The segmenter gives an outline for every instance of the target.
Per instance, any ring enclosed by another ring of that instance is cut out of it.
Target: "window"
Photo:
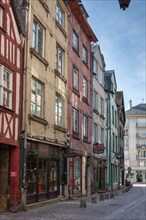
[[[65,17],[64,12],[60,5],[58,3],[56,6],[56,20],[59,24],[60,26],[64,28],[64,19]]]
[[[32,78],[31,83],[31,91],[32,89],[31,94],[31,113],[36,116],[39,117],[43,117],[43,84],[36,79]]]
[[[85,46],[83,46],[82,51],[82,59],[85,64],[87,64],[87,48],[86,50]]]
[[[101,128],[101,143],[104,144],[104,130],[105,129]]]
[[[44,54],[44,29],[35,19],[33,22],[33,29],[32,44],[32,48],[34,48],[38,54],[42,56],[43,58]]]
[[[79,49],[79,38],[77,34],[76,35],[75,31],[73,31],[73,48],[77,53]]]
[[[79,74],[78,70],[74,67],[73,68],[73,88],[78,91],[78,82],[79,84],[78,80]]]
[[[74,107],[72,110],[72,130],[74,134],[78,134],[79,132],[79,116],[78,109],[77,111]]]
[[[97,75],[98,78],[98,63],[96,59],[94,57],[93,62],[93,72],[96,76]]]
[[[98,143],[98,125],[94,123],[94,129],[93,127],[94,131],[94,138],[93,136],[94,139],[94,143]]]
[[[3,9],[4,8],[0,7],[0,27],[3,27],[3,16],[4,12],[3,14]]]
[[[1,105],[8,108],[12,109],[12,91],[13,75],[11,71],[9,69],[2,65],[0,65],[0,94],[3,94],[0,97],[0,105]]]
[[[87,139],[88,137],[88,117],[84,115],[83,116],[83,138]]]
[[[58,126],[63,127],[63,98],[61,96],[57,95],[56,94],[55,109],[55,124]]]
[[[98,110],[98,94],[94,89],[93,94],[93,108],[97,110]]]
[[[104,102],[102,98],[100,98],[101,102],[101,115],[105,116],[104,115]]]
[[[87,99],[88,97],[88,83],[86,79],[87,78],[83,78],[83,97]]]
[[[64,67],[64,51],[58,46],[57,45],[56,52],[56,68],[59,73],[63,75]]]
[[[114,125],[114,118],[115,120],[114,115],[114,107],[112,105],[112,122]]]

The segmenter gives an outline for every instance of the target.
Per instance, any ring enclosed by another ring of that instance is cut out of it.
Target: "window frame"
[[[0,105],[1,105],[7,108],[12,109],[12,105],[13,93],[13,72],[9,69],[3,65],[0,64],[0,92],[2,95],[0,99]],[[6,78],[5,72],[6,73],[8,74]]]
[[[76,89],[74,90],[79,91],[79,70],[74,66],[73,65],[73,70],[72,83],[73,89]]]
[[[3,7],[0,6],[0,27],[3,28],[4,24],[3,25],[4,21],[4,11]]]
[[[88,117],[85,115],[83,115],[83,139],[86,139],[87,141],[88,137]]]
[[[63,49],[57,44],[56,49],[56,68],[57,72],[63,76],[64,74],[64,68],[65,62],[64,64],[65,60],[65,53]],[[59,54],[60,52],[61,54],[61,59],[60,61]]]
[[[83,98],[87,99],[88,101],[88,81],[84,76],[83,78]]]
[[[72,45],[74,50],[78,53],[79,51],[79,37],[75,31],[73,29],[73,34],[72,38],[73,36]]]
[[[58,94],[56,94],[55,99],[55,125],[60,127],[64,127],[64,118],[63,114],[64,110],[64,101],[62,96]]]
[[[44,84],[40,81],[34,77],[32,77],[31,82],[31,114],[37,117],[43,118],[44,116],[43,110],[44,108],[43,104],[44,100],[43,101],[44,97]],[[37,96],[40,96],[41,100],[40,105],[39,105],[37,100]],[[41,93],[39,95],[38,90],[38,89],[39,85],[41,89]],[[40,109],[40,114],[36,113],[39,111],[37,111],[37,107],[41,108]],[[33,89],[33,81],[35,82],[35,86],[34,84],[35,90],[33,90]],[[35,108],[34,110],[36,111],[33,111],[32,104],[36,107]],[[35,97],[35,100],[33,101],[32,102],[33,96],[32,95],[36,96]]]
[[[100,97],[101,110],[101,115],[105,116],[104,115],[104,101],[102,97]]]
[[[94,56],[93,61],[93,74],[95,74],[98,79],[98,62]]]
[[[57,1],[56,8],[56,21],[64,30],[65,24],[65,13],[63,9],[59,3]],[[57,11],[58,8],[58,13]]]
[[[93,90],[93,108],[98,111],[98,92],[95,90]]]
[[[94,133],[93,140],[94,144],[98,143],[98,126],[95,122],[94,124],[94,128],[92,129],[94,129]]]
[[[86,47],[83,45],[82,50],[82,59],[83,63],[87,65],[88,60],[87,51]]]
[[[32,48],[42,57],[44,57],[44,43],[45,29],[38,20],[34,18],[33,20],[32,35]],[[40,45],[39,32],[39,28],[40,28],[42,35],[42,41]]]
[[[79,133],[79,111],[75,108],[73,106],[72,111],[72,131],[73,135],[77,135],[78,137]]]

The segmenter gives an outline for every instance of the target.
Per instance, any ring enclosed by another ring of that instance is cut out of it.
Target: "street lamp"
[[[129,5],[131,0],[119,0],[120,8],[124,10],[127,8],[128,8]]]

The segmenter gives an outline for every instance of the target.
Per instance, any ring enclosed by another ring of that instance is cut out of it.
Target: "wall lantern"
[[[124,10],[127,8],[128,8],[129,5],[131,0],[119,0],[120,8]]]

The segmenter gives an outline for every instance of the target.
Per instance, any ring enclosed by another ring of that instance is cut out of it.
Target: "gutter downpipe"
[[[24,84],[25,82],[24,98],[25,96],[24,103],[25,110],[24,115],[24,133],[23,140],[24,138],[23,151],[23,161],[22,170],[23,168],[22,175],[22,206],[23,210],[25,210],[26,204],[26,154],[27,138],[28,120],[28,87],[27,89],[28,81],[28,68],[29,56],[29,52],[30,34],[30,30],[31,12],[31,0],[28,0],[27,5],[27,13],[26,17],[27,29],[27,37],[25,49],[26,49],[25,63],[25,67],[24,71],[25,77]]]

